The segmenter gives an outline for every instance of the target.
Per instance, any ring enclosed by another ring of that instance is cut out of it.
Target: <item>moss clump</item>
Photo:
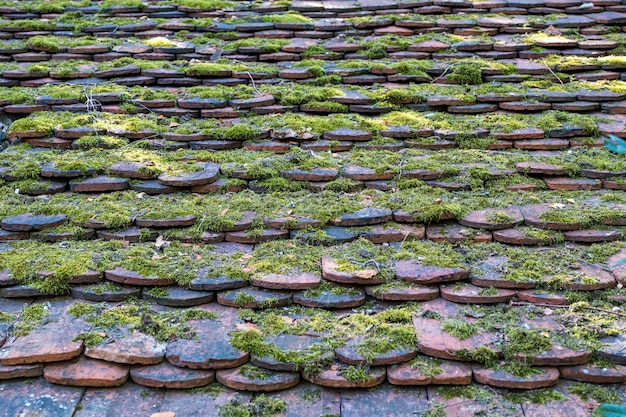
[[[80,302],[77,302],[68,309],[68,313],[72,315],[76,318],[81,317],[87,315],[94,314],[97,310],[97,305]]]
[[[106,149],[118,149],[128,145],[129,141],[125,137],[106,135],[88,135],[80,137],[72,143],[79,149],[91,149],[95,148]]]
[[[150,38],[142,42],[144,43],[144,44],[155,47],[173,47],[178,45],[177,43],[165,37],[156,37],[154,38]]]
[[[375,327],[371,333],[360,343],[356,349],[357,353],[365,358],[369,362],[378,356],[386,354],[395,350],[406,349],[415,349],[417,342],[417,338],[412,324],[401,325],[386,323],[383,321],[380,325]]]
[[[408,362],[411,367],[419,370],[422,375],[429,378],[432,378],[444,372],[443,368],[441,368],[441,361],[437,359],[426,356],[421,356],[421,355]]]
[[[220,393],[229,391],[228,389],[220,384],[216,382],[202,387],[186,390],[187,393],[192,394],[207,395],[215,399]]]
[[[15,337],[25,336],[35,329],[43,325],[43,320],[50,315],[44,304],[33,304],[26,307],[19,313],[17,322],[15,322],[11,333]]]
[[[209,76],[218,74],[226,71],[230,71],[230,67],[227,65],[215,63],[198,63],[185,68],[184,71],[186,75],[195,76]]]
[[[0,312],[0,323],[4,323],[11,322],[15,320],[16,320],[16,316],[15,316],[12,314],[4,312]]]
[[[82,341],[86,347],[91,347],[99,345],[104,341],[103,333],[99,332],[89,332],[87,333],[82,333],[74,338],[73,341]]]
[[[505,395],[506,400],[515,404],[530,403],[544,405],[552,401],[557,401],[559,402],[567,400],[566,396],[560,392],[552,388],[545,388],[543,389],[538,389],[530,391],[518,392],[512,392]]]
[[[620,403],[621,399],[619,394],[616,390],[594,384],[578,382],[574,382],[571,386],[568,387],[568,392],[579,396],[584,402],[592,399],[600,403]]]
[[[187,322],[198,319],[214,319],[218,316],[214,313],[198,309],[184,310],[177,310],[158,313],[152,310],[148,304],[139,303],[135,304],[128,304],[112,307],[104,303],[96,305],[86,305],[79,303],[73,306],[71,314],[79,316],[92,325],[92,332],[107,331],[114,329],[126,328],[131,331],[138,331],[153,337],[158,341],[163,342],[178,339],[193,339],[196,335],[194,328]],[[84,338],[91,338],[87,334]]]
[[[560,243],[564,241],[564,236],[561,232],[542,229],[531,227],[525,227],[518,230],[522,231],[524,238],[537,239],[540,241],[540,244],[547,245],[552,245]]]
[[[262,19],[264,22],[285,23],[312,23],[314,19],[301,15],[300,13],[293,11],[288,11],[287,13],[281,14],[272,14],[263,16]]]
[[[368,368],[364,366],[347,366],[339,371],[339,374],[349,381],[354,382],[363,382],[369,380],[371,376]]]
[[[479,334],[480,330],[475,324],[468,322],[464,320],[456,319],[445,319],[441,324],[441,329],[447,333],[453,336],[462,340],[468,339],[470,337]]]
[[[335,247],[333,253],[333,258],[337,264],[336,270],[343,272],[356,273],[360,271],[373,271],[375,276],[384,278],[388,280],[394,277],[394,273],[389,260],[392,256],[390,248],[377,245],[363,238],[360,238],[353,242],[345,244],[339,247]]]
[[[148,292],[149,295],[153,297],[160,298],[168,297],[169,295],[169,291],[167,288],[161,287],[157,287],[150,289]]]
[[[490,211],[485,214],[485,218],[488,222],[496,224],[502,224],[514,222],[515,218],[504,211],[500,210],[496,210],[494,211]]]
[[[261,368],[256,367],[251,365],[243,365],[238,369],[238,373],[243,376],[250,379],[261,380],[266,380],[270,376],[269,372]]]
[[[394,259],[400,260],[413,259],[418,260],[421,265],[454,268],[461,267],[465,267],[464,258],[460,253],[456,251],[452,245],[447,243],[436,243],[428,241],[420,241],[416,240],[412,241],[406,240],[400,246],[400,250],[393,255]]]
[[[254,303],[256,302],[255,298],[251,295],[247,293],[243,292],[239,292],[234,298],[233,301],[236,305],[240,307],[244,307],[249,304]]]
[[[276,241],[259,244],[253,252],[251,257],[248,261],[248,267],[253,274],[261,277],[265,274],[298,273],[301,272],[319,272],[320,266],[321,248],[291,240],[290,242]]]
[[[470,85],[481,84],[482,82],[482,63],[470,62],[460,62],[452,65],[450,72],[446,78],[458,84]]]
[[[577,204],[559,209],[552,209],[538,216],[542,221],[549,222],[553,222],[571,224],[580,224],[581,227],[586,227],[594,224],[598,224],[607,221],[619,219],[626,214],[623,210],[600,205],[586,205]]]
[[[220,417],[271,417],[287,411],[287,406],[285,401],[280,399],[274,399],[266,397],[265,394],[261,394],[249,403],[243,403],[236,399],[232,400],[228,403],[220,407],[218,413]]]

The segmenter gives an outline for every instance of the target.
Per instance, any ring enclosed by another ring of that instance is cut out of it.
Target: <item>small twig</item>
[[[590,266],[599,267],[603,270],[607,272],[611,272],[613,271],[609,268],[599,264],[595,264],[578,257],[575,256],[567,252],[559,250],[554,250],[558,253],[564,256],[570,257],[570,258]],[[552,249],[546,248],[540,248],[539,251],[545,251],[550,250]]]
[[[559,82],[562,86],[564,85],[563,81],[560,78],[550,67],[550,66],[546,64],[545,60],[542,60],[542,63],[549,71]]]
[[[566,309],[572,307],[569,305],[558,305],[534,303],[518,302],[512,302],[511,305],[516,306],[533,306],[542,307],[557,308],[561,308]],[[626,314],[590,306],[580,306],[583,308],[590,310],[602,312],[615,315],[622,317],[626,317]]]
[[[247,72],[247,74],[249,77],[251,81],[252,86],[256,94],[261,95],[263,94],[257,89],[257,88],[254,80],[250,72]]]
[[[454,64],[452,64],[445,68],[445,69],[442,74],[437,77],[430,82],[433,83],[434,83],[446,75],[448,71],[452,68],[453,68]]]
[[[131,100],[130,103],[133,105],[139,106],[143,108],[149,112],[152,113],[154,113],[150,108],[140,103],[135,100]]]
[[[379,272],[384,268],[388,266],[382,264],[382,265],[377,261],[374,259],[369,259],[364,262],[358,262],[354,260],[350,260],[351,263],[361,267],[366,267],[371,264],[376,267]]]

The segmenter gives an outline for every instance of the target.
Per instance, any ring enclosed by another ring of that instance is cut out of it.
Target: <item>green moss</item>
[[[15,320],[16,320],[16,316],[15,316],[12,314],[4,312],[0,312],[0,323],[4,323],[11,322]]]
[[[304,16],[297,12],[293,11],[288,11],[287,13],[281,14],[275,14],[265,15],[261,18],[264,22],[285,23],[312,23],[313,19],[309,17]]]
[[[169,296],[169,291],[167,288],[163,287],[154,287],[149,290],[148,293],[150,296],[158,298],[164,298]]]
[[[230,42],[224,47],[228,50],[237,50],[243,47],[248,47],[259,48],[264,53],[274,53],[279,52],[282,48],[290,43],[287,39],[275,39],[253,38],[246,38]],[[242,70],[247,67],[241,66]]]
[[[228,65],[213,63],[197,63],[185,68],[184,71],[186,75],[195,76],[201,76],[214,75],[224,71],[228,71],[231,69]]]
[[[349,109],[348,105],[343,104],[331,101],[310,101],[305,105],[312,108],[319,108],[332,113],[347,113]]]
[[[220,393],[229,391],[228,389],[219,383],[216,382],[211,384],[201,387],[185,391],[190,394],[204,395],[208,395],[212,398],[217,398]]]
[[[171,1],[168,3],[183,6],[191,8],[195,8],[204,10],[208,10],[225,9],[232,7],[236,4],[235,2],[222,0],[178,0],[174,1]]]
[[[537,239],[544,245],[551,245],[560,243],[564,241],[564,236],[561,232],[542,229],[531,227],[526,227],[519,229],[522,231],[524,238]]]
[[[405,349],[414,349],[417,345],[417,339],[414,328],[412,324],[401,325],[385,323],[381,318],[381,324],[375,327],[371,333],[360,343],[356,349],[357,353],[365,358],[368,363],[377,357],[396,350]]]
[[[132,331],[139,331],[153,337],[158,341],[163,342],[178,339],[192,339],[196,336],[195,329],[187,322],[198,319],[212,319],[217,317],[215,313],[197,309],[193,309],[189,312],[182,310],[173,310],[159,313],[152,310],[149,305],[140,303],[121,305],[112,307],[104,303],[87,310],[81,306],[74,314],[82,314],[83,319],[92,325],[92,332],[98,332],[98,330],[109,331],[113,329],[126,328]]]
[[[476,385],[469,385],[465,386],[438,387],[437,392],[443,399],[448,400],[457,399],[459,398],[478,401],[491,399],[493,397],[493,393],[484,388],[480,387]]]
[[[584,401],[592,399],[600,403],[620,403],[621,399],[619,394],[616,390],[606,387],[594,384],[578,382],[575,382],[567,388],[569,393],[577,395]]]
[[[465,85],[472,84],[482,84],[482,63],[470,62],[460,62],[452,65],[450,72],[446,76],[447,79],[456,83]]]
[[[230,333],[230,344],[237,349],[246,352],[254,353],[256,355],[260,357],[271,355],[274,351],[274,346],[266,342],[262,334],[255,330],[237,330]]]
[[[451,244],[443,243],[438,243],[427,241],[420,241],[416,240],[412,241],[407,240],[401,243],[400,248],[393,256],[396,260],[418,259],[420,264],[427,266],[450,267],[464,267],[464,257],[455,250]]]
[[[432,378],[443,373],[445,371],[441,367],[441,361],[435,358],[420,355],[407,363],[414,369],[418,369],[421,374],[422,375],[428,378]]]
[[[447,333],[453,336],[462,340],[468,339],[470,337],[479,334],[480,330],[477,326],[469,322],[463,320],[457,319],[445,319],[441,324],[441,329]]]
[[[74,341],[83,341],[86,348],[87,347],[91,347],[99,345],[104,341],[104,337],[98,332],[89,332],[85,333],[81,333],[72,340]]]
[[[248,262],[248,268],[256,275],[260,277],[267,274],[275,274],[309,272],[318,272],[320,268],[321,248],[291,240],[287,242],[281,241],[276,241],[258,244]]]
[[[549,131],[556,129],[560,129],[568,125],[571,126],[577,126],[583,128],[587,134],[593,137],[597,137],[600,133],[597,124],[597,119],[593,116],[568,112],[558,111],[550,111],[542,114],[536,121],[536,127]]]
[[[58,52],[60,49],[60,43],[57,37],[51,36],[43,36],[39,35],[28,38],[28,45],[32,47],[45,49],[54,52]]]
[[[266,380],[270,376],[269,372],[261,368],[254,366],[248,364],[241,366],[238,370],[239,375],[241,375],[249,379],[258,380]]]
[[[287,406],[285,401],[280,399],[275,399],[266,397],[265,394],[261,394],[249,403],[242,403],[236,399],[232,400],[228,403],[220,407],[218,413],[220,417],[271,417],[287,411]]]
[[[571,224],[580,224],[581,228],[611,220],[615,220],[624,216],[624,211],[620,209],[612,208],[602,205],[584,205],[577,204],[566,207],[559,209],[555,209],[547,211],[539,216],[542,221],[549,222],[553,222]]]
[[[75,145],[80,149],[90,149],[94,148],[109,149],[118,149],[128,145],[129,141],[126,138],[118,136],[102,135],[85,135],[74,141],[74,145]]]
[[[34,159],[26,158],[13,169],[12,174],[15,178],[22,180],[33,179],[38,179],[41,171],[41,167],[39,163]]]
[[[243,292],[239,292],[232,301],[239,307],[244,307],[248,304],[253,303],[257,300],[251,295],[247,293]]]
[[[142,42],[143,44],[148,45],[154,47],[174,47],[178,45],[176,42],[169,39],[165,37],[156,37],[154,38],[150,38]]]
[[[550,402],[555,401],[561,402],[567,400],[566,396],[560,392],[552,388],[545,388],[541,389],[536,389],[531,391],[515,392],[510,392],[505,395],[506,400],[515,404],[519,404],[528,403],[544,405]]]
[[[474,350],[468,351],[464,350],[455,352],[457,354],[461,357],[470,360],[477,362],[489,368],[494,368],[497,364],[498,354],[493,350],[486,346],[480,346]]]
[[[311,387],[313,388],[308,388],[303,390],[302,394],[300,396],[303,400],[310,404],[312,404],[316,403],[320,401],[322,396],[321,393],[321,389],[317,387]]]
[[[436,402],[432,402],[432,404],[429,409],[428,409],[423,413],[420,415],[423,417],[446,417],[447,413],[445,409],[445,405],[442,403],[438,402],[434,401]]]
[[[97,307],[95,305],[81,302],[76,302],[68,309],[68,313],[72,315],[76,318],[95,313],[97,311]]]
[[[110,8],[115,6],[132,7],[136,7],[141,8],[145,7],[145,3],[141,0],[105,0],[100,3],[101,8],[104,9]]]
[[[180,312],[180,319],[185,321],[198,320],[215,319],[219,318],[219,314],[199,308],[190,308],[184,310]]]
[[[363,366],[354,366],[350,365],[340,370],[339,373],[342,376],[347,380],[351,382],[361,382],[368,381],[371,377],[370,373],[368,368]]]
[[[18,315],[18,319],[14,324],[11,332],[14,337],[19,337],[28,335],[30,332],[43,325],[43,320],[51,314],[47,310],[44,304],[31,304],[23,309]]]

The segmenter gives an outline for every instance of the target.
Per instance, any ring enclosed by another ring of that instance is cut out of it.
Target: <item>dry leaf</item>
[[[229,211],[228,207],[227,209],[225,209],[220,213],[220,217],[222,217]]]
[[[562,35],[562,32],[552,25],[547,28],[546,28],[542,31],[546,34],[554,36],[558,36]]]
[[[170,246],[169,245],[170,243],[165,239],[164,239],[162,235],[159,235],[156,240],[155,243],[156,248],[159,250],[160,250],[164,247]]]
[[[370,279],[377,275],[378,274],[378,270],[371,269],[367,269],[367,270],[356,271],[353,275],[357,278],[364,279]]]
[[[160,260],[166,258],[166,256],[153,255],[151,258],[153,260]]]
[[[158,412],[150,415],[150,417],[175,417],[177,413],[173,412]]]
[[[236,324],[236,330],[249,331],[255,331],[261,334],[262,334],[262,332],[260,328],[254,324],[250,323],[240,323]]]
[[[282,316],[280,317],[285,323],[290,324],[296,323],[295,322],[296,320],[290,317],[286,316]]]
[[[571,199],[567,199],[565,200],[572,204],[575,204],[576,202],[575,200],[570,198]]]

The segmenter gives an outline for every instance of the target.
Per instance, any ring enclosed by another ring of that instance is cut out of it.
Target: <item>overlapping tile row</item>
[[[363,404],[394,389],[393,401],[404,404],[403,390],[416,390],[425,411],[471,412],[489,409],[498,415],[548,410],[526,400],[521,407],[505,396],[500,404],[482,404],[481,387],[531,390],[558,386],[550,395],[554,402],[580,411],[585,405],[573,395],[591,387],[618,401],[619,392],[609,385],[626,382],[624,312],[626,199],[623,195],[626,162],[603,146],[603,135],[625,138],[626,60],[623,54],[626,7],[620,1],[536,0],[499,1],[223,2],[195,1],[116,6],[112,2],[48,5],[32,2],[0,7],[1,115],[8,129],[2,136],[0,227],[0,379],[40,378],[57,385],[127,390],[192,389],[218,395],[220,408],[233,397],[249,403],[252,393],[282,391],[288,396],[321,386],[325,397],[340,396],[332,389],[380,387]],[[476,395],[468,411],[451,402],[445,387],[464,386]],[[356,412],[361,405],[344,398],[323,412]],[[96,395],[89,390],[82,399],[88,414]],[[180,402],[165,395],[161,411]]]

